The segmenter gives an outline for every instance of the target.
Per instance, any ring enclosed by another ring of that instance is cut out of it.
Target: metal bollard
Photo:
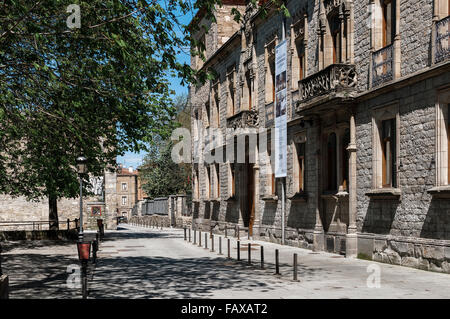
[[[204,236],[205,234],[204,238],[205,236],[205,249],[209,249],[208,248],[207,242],[208,243],[207,237],[207,233],[205,232]]]
[[[298,254],[294,253],[293,260],[293,279],[294,281],[298,281],[297,270],[297,255]]]
[[[96,264],[97,255],[98,247],[98,243],[95,239],[92,243],[93,249],[93,263]]]
[[[240,261],[240,241],[237,241],[237,260]]]
[[[191,228],[189,228],[188,231],[188,241],[191,242]]]
[[[199,231],[199,242],[198,246],[201,247],[202,246],[201,241],[201,231]]]
[[[184,239],[186,242],[187,238],[187,231],[185,227],[184,229]]]
[[[238,242],[240,240],[240,236],[239,225],[237,225],[237,234]]]
[[[227,238],[227,226],[225,226],[225,238]]]
[[[261,246],[261,269],[264,269],[264,248],[265,247]]]
[[[67,230],[71,229],[70,228],[70,219],[67,219]]]
[[[222,255],[222,237],[219,237],[219,255]]]
[[[251,243],[248,243],[248,264],[251,265]]]
[[[212,252],[216,251],[214,249],[214,235],[212,235],[211,242],[211,252]]]
[[[277,248],[275,251],[275,259],[276,273],[274,274],[279,275],[280,275],[279,268],[279,251]]]
[[[228,237],[227,241],[228,245],[227,251],[228,249],[228,257],[226,258],[230,259],[231,258],[230,251],[230,240]]]
[[[196,243],[196,231],[194,228],[194,235],[193,233],[194,237],[193,235],[194,240],[193,242],[194,246]]]

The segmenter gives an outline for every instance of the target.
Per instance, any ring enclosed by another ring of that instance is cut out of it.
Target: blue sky
[[[141,164],[144,157],[146,153],[144,152],[139,153],[127,152],[124,156],[120,156],[117,158],[117,162],[122,164],[126,167],[133,166],[131,167],[136,168]],[[171,85],[171,89],[175,91],[177,95],[187,93],[188,89],[187,85],[184,86],[180,84],[181,79],[176,77],[169,77]],[[190,59],[189,52],[183,53],[183,52],[177,56],[177,60],[182,63],[186,63],[190,64]],[[193,16],[191,15],[187,15],[179,19],[182,24],[188,24],[192,20]],[[181,34],[181,32],[178,32],[179,37]]]

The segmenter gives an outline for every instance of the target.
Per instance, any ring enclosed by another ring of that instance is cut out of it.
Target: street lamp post
[[[82,183],[82,174],[86,174],[87,170],[86,164],[87,160],[84,156],[79,156],[76,160],[77,166],[77,170],[79,178],[80,188],[80,216],[79,233],[78,237],[79,241],[82,241],[83,237],[83,205],[82,188],[83,184]]]
[[[87,299],[87,268],[88,262],[90,258],[91,244],[90,242],[86,242],[78,241],[77,244],[78,256],[80,261],[82,265],[82,279],[81,277],[82,285],[82,297],[83,299]]]

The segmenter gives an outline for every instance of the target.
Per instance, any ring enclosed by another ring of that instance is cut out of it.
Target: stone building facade
[[[138,171],[133,170],[133,168],[126,169],[126,168],[119,167],[117,174],[116,195],[117,193],[117,216],[124,216],[131,219],[133,208],[138,201],[138,196],[139,192],[138,185]]]
[[[221,232],[226,227],[238,225],[256,238],[279,242],[284,238],[286,244],[424,269],[450,273],[450,75],[450,36],[450,5],[448,0],[352,0],[286,1],[290,16],[286,17],[274,8],[270,1],[261,1],[256,9],[245,1],[229,0],[217,11],[215,24],[202,19],[200,23],[206,26],[206,33],[201,29],[195,35],[206,47],[206,62],[194,56],[191,61],[193,68],[213,69],[218,75],[216,79],[190,88],[190,101],[192,106],[193,188],[193,221],[196,227]],[[287,72],[287,178],[275,179],[273,165],[274,89],[274,47],[285,39],[288,47]],[[235,7],[240,11],[243,19],[240,23],[234,22],[230,12]],[[285,212],[282,217],[281,183],[286,191]]]

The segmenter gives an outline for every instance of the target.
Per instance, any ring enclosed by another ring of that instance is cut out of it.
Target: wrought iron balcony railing
[[[357,82],[357,76],[355,66],[351,64],[333,64],[318,72],[299,81],[299,102],[304,102],[315,97],[335,92],[355,89]]]
[[[227,119],[227,127],[235,129],[240,128],[254,128],[258,127],[259,123],[259,118],[257,110],[242,110],[236,114],[231,117]]]
[[[385,47],[377,51],[373,52],[372,57],[372,86],[375,87],[385,82],[393,80],[394,76],[393,68],[394,58],[393,60],[394,52],[394,48],[393,44]]]
[[[450,56],[450,16],[449,16],[437,22],[436,23],[436,32],[435,55],[435,63],[441,62],[449,58]]]

